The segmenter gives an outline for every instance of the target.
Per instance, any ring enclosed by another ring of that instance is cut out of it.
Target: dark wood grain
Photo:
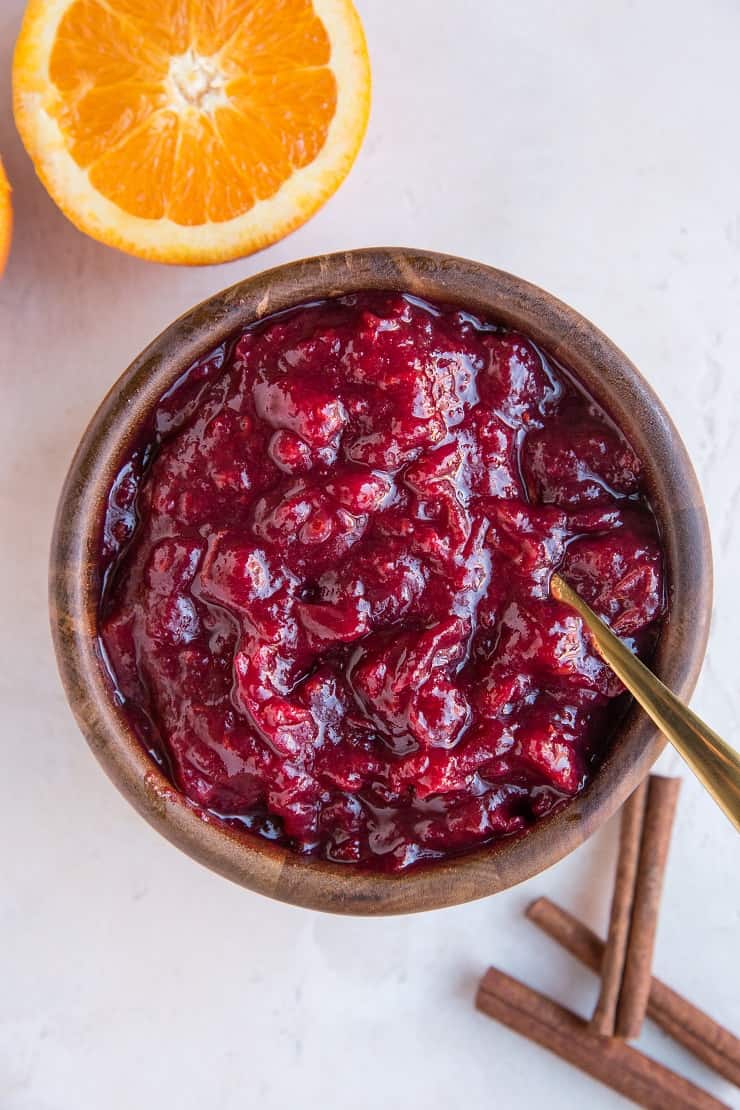
[[[647,773],[664,745],[652,724],[637,708],[628,713],[598,774],[577,799],[521,837],[392,877],[319,861],[307,861],[275,845],[204,820],[151,762],[113,698],[96,640],[100,580],[96,547],[108,489],[158,398],[194,360],[249,323],[305,300],[368,289],[401,290],[434,300],[455,304],[525,333],[572,370],[627,435],[645,464],[648,485],[667,555],[671,609],[653,661],[657,675],[681,697],[688,698],[697,679],[706,646],[712,593],[711,552],[705,511],[696,478],[682,442],[663,406],[626,356],[587,320],[546,292],[514,276],[468,260],[408,249],[377,248],[317,257],[282,266],[247,279],[205,301],[174,322],[128,368],[101,404],[78,447],[61,495],[52,544],[50,575],[51,622],[59,667],[70,704],[90,746],[112,780],[150,824],[198,861],[248,888],[294,904],[338,913],[371,914],[414,912],[461,903],[501,891],[547,868],[579,845],[616,811]]]

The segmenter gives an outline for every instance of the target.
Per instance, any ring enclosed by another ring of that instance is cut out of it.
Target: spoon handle
[[[552,596],[573,608],[581,617],[591,634],[599,653],[661,731],[674,746],[736,828],[740,832],[740,754],[721,738],[667,688],[621,641],[568,584],[557,574],[552,574],[550,589]]]

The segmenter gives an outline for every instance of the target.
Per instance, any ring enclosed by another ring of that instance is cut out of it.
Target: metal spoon
[[[599,653],[665,736],[674,746],[736,828],[740,832],[740,754],[722,739],[685,705],[632,653],[569,585],[557,574],[552,574],[549,590],[553,597],[574,609],[581,617],[592,636]]]

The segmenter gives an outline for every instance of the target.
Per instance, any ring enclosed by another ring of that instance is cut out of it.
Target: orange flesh
[[[336,109],[337,91],[327,33],[309,0],[137,0],[76,0],[62,17],[50,60],[50,77],[59,94],[55,115],[70,153],[98,191],[129,214],[154,220],[166,218],[186,227],[233,219],[274,194],[296,170],[311,163],[324,145]]]

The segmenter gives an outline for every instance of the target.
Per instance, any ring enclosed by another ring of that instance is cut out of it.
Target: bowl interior
[[[396,290],[459,306],[485,318],[525,333],[576,376],[623,431],[644,464],[649,494],[660,528],[668,565],[669,609],[652,666],[661,679],[682,698],[690,696],[705,652],[711,604],[711,555],[706,516],[696,478],[682,442],[662,404],[625,355],[588,321],[547,293],[511,275],[469,260],[413,250],[378,248],[318,257],[290,264],[251,277],[200,304],[172,324],[132,363],[105,398],[79,444],[61,495],[52,544],[50,575],[51,623],[60,672],[75,716],[93,751],[118,787],[153,826],[200,862],[248,888],[294,904],[334,912],[369,914],[412,912],[456,904],[498,892],[546,868],[579,845],[618,808],[650,768],[664,744],[652,723],[634,706],[616,731],[608,755],[586,790],[564,808],[540,821],[526,834],[469,852],[459,858],[422,865],[395,876],[299,857],[281,847],[203,817],[172,785],[146,753],[114,697],[97,641],[97,612],[101,587],[97,547],[109,489],[159,398],[196,359],[248,324],[304,301],[370,289]]]

